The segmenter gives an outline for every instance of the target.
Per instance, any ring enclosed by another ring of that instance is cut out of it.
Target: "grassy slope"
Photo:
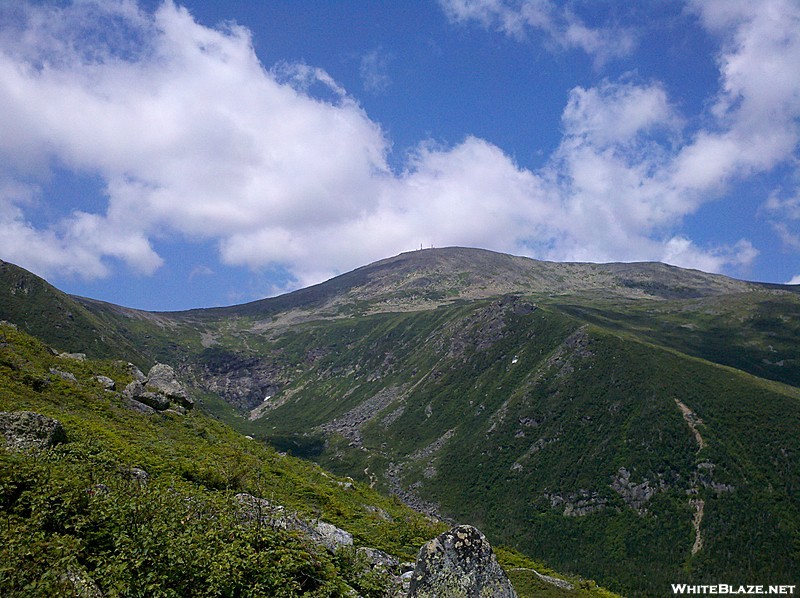
[[[606,328],[632,333],[644,339],[714,362],[731,366],[761,377],[800,387],[800,345],[796,342],[800,335],[800,295],[785,291],[764,290],[707,298],[659,302],[557,302],[559,308],[583,320],[595,323]]]
[[[45,281],[14,265],[0,260],[0,318],[15,323],[29,333],[48,340],[63,351],[84,353],[92,357],[122,356],[143,367],[148,360],[135,344],[119,332],[118,323],[106,321],[82,305],[75,299],[53,287]]]
[[[407,560],[413,559],[420,544],[445,528],[358,483],[348,490],[317,466],[276,452],[197,412],[185,416],[169,415],[142,416],[124,407],[118,394],[102,390],[92,378],[99,373],[113,378],[121,387],[131,376],[119,362],[63,360],[33,338],[4,324],[0,328],[0,410],[32,410],[59,419],[66,428],[69,442],[45,453],[22,455],[0,451],[0,507],[4,516],[0,537],[0,587],[5,595],[45,596],[65,592],[64,572],[86,571],[107,595],[180,595],[191,589],[192,595],[341,595],[349,582],[366,595],[378,595],[381,580],[360,576],[352,557],[332,556],[287,533],[244,525],[234,512],[232,495],[245,490],[310,517],[320,517],[352,532],[357,545],[375,546]],[[542,589],[549,595],[564,594],[521,570],[511,573],[523,596]],[[507,567],[542,567],[513,552],[500,551]],[[145,486],[133,482],[127,473],[131,467],[142,467],[152,476]],[[51,368],[75,374],[75,383],[50,372]],[[580,595],[602,595],[590,582]],[[388,518],[377,516],[373,507],[381,508]]]

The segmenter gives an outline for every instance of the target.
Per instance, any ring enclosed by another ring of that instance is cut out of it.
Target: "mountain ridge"
[[[67,295],[79,303],[103,306],[129,316],[148,314],[169,318],[203,314],[218,315],[226,314],[249,315],[279,311],[289,307],[324,306],[324,301],[342,293],[360,289],[370,290],[363,299],[374,300],[380,297],[379,289],[389,287],[401,290],[416,289],[435,297],[439,295],[459,297],[459,289],[468,298],[480,298],[513,293],[562,294],[603,291],[617,297],[662,299],[696,297],[761,289],[800,292],[800,285],[754,282],[656,262],[554,262],[496,252],[484,249],[460,247],[445,247],[409,251],[365,265],[317,284],[276,296],[233,305],[165,311],[133,308],[79,295]],[[452,280],[465,275],[481,278],[481,285]],[[10,269],[27,272],[14,264],[0,260],[0,267],[4,274]],[[429,280],[428,275],[450,273],[444,280]],[[382,281],[380,274],[388,271],[395,275],[393,279]],[[398,272],[405,274],[406,280],[397,280]]]
[[[377,261],[318,284],[278,296],[232,306],[194,309],[169,313],[197,315],[203,313],[249,315],[303,306],[325,307],[325,301],[342,294],[355,300],[395,300],[386,309],[401,308],[403,298],[410,304],[404,308],[413,308],[415,304],[409,297],[438,301],[459,298],[476,299],[511,293],[561,294],[604,291],[614,296],[634,298],[670,298],[690,294],[701,296],[762,288],[762,283],[755,283],[654,262],[613,263],[603,264],[571,262],[551,262],[475,248],[450,247],[410,251]],[[651,281],[651,288],[640,286],[645,279]]]

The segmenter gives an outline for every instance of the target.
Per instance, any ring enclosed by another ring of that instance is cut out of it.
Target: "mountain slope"
[[[242,431],[391,493],[421,509],[482,527],[495,537],[564,571],[590,576],[628,595],[657,595],[678,581],[752,583],[755,578],[790,584],[800,567],[800,509],[797,498],[800,475],[800,298],[795,287],[750,283],[658,264],[554,264],[477,250],[451,248],[413,252],[372,264],[309,289],[240,306],[173,313],[149,314],[76,298],[85,309],[151,358],[172,362],[197,391],[204,406]]]
[[[446,528],[349,479],[337,479],[317,467],[270,449],[197,412],[148,414],[128,408],[121,393],[97,382],[100,375],[122,387],[134,376],[125,362],[88,360],[56,356],[50,348],[8,324],[0,324],[0,511],[4,516],[0,534],[0,592],[5,596],[103,595],[282,596],[352,596],[352,587],[362,596],[384,596],[391,587],[389,569],[370,568],[363,557],[381,549],[402,560],[413,560],[420,545]],[[533,570],[552,576],[554,572],[512,551],[500,548],[497,555],[509,571],[520,596],[612,596],[589,581],[558,579],[574,588],[571,592],[542,580]],[[58,445],[45,449],[7,450],[5,433],[33,428],[8,427],[8,412],[41,413],[64,424]],[[366,552],[355,549],[326,550],[305,536],[275,524],[283,517],[288,521],[324,519],[350,531],[356,546],[370,547]],[[257,500],[253,496],[269,498],[258,503],[266,512],[256,525],[244,506]]]
[[[800,404],[797,390],[586,324],[547,306],[538,307],[517,298],[413,313],[379,314],[358,319],[299,325],[276,341],[270,352],[275,388],[266,388],[243,428],[295,452],[311,455],[330,468],[397,493],[411,504],[484,527],[500,538],[565,570],[595,577],[623,592],[659,593],[672,580],[748,579],[757,574],[785,580],[798,567],[797,552],[776,553],[775,546],[797,546]],[[238,379],[221,364],[200,366],[202,380],[225,380],[230,389]],[[701,449],[681,407],[690,411],[706,444]],[[705,506],[698,533],[693,525],[700,500]],[[698,536],[705,543],[701,552],[691,553]],[[282,360],[296,372],[278,367]]]
[[[65,352],[81,352],[93,357],[125,357],[141,366],[148,360],[124,334],[117,320],[108,321],[82,304],[83,299],[65,294],[42,279],[15,265],[0,260],[0,319],[15,323],[29,333],[43,339]]]

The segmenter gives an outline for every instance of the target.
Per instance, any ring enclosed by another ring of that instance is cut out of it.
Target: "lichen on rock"
[[[4,436],[6,446],[9,450],[22,451],[33,449],[45,449],[66,441],[66,435],[62,424],[57,420],[38,413],[25,411],[17,412],[0,412],[0,441]]]
[[[423,545],[419,552],[410,585],[409,598],[440,598],[446,596],[454,598],[516,598],[517,595],[508,577],[500,566],[488,541],[478,529],[468,525],[459,525]]]

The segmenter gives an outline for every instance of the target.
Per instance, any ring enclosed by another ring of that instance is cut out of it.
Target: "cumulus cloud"
[[[43,275],[57,271],[102,278],[121,261],[137,272],[151,273],[163,263],[152,241],[165,236],[216,241],[222,263],[253,268],[283,268],[298,287],[417,246],[472,245],[548,259],[597,261],[658,260],[715,272],[751,262],[758,251],[746,238],[727,246],[700,247],[679,232],[680,222],[732,180],[766,170],[790,158],[797,146],[800,29],[795,5],[777,0],[767,8],[709,2],[693,6],[703,23],[721,39],[719,94],[712,99],[709,128],[691,132],[661,83],[628,77],[572,90],[562,116],[563,140],[543,168],[535,172],[519,166],[499,147],[470,135],[452,147],[422,142],[398,172],[386,165],[391,142],[346,90],[321,69],[305,64],[279,64],[266,69],[255,54],[248,30],[231,23],[212,30],[197,23],[188,11],[168,1],[150,15],[131,0],[86,1],[63,7],[18,5],[0,8],[0,183],[0,254]],[[580,47],[599,56],[619,55],[623,47],[600,49],[607,32],[587,30],[576,18],[546,2],[459,1],[444,4],[452,18],[478,20],[512,34],[535,28],[565,47]],[[60,220],[34,226],[28,216],[45,197],[31,183],[55,165],[102,179],[107,205],[97,213],[77,210]],[[796,204],[776,199],[765,209],[788,214]],[[766,39],[775,27],[779,38]]]
[[[199,26],[186,10],[167,2],[153,15],[144,14],[131,2],[80,3],[62,9],[30,7],[16,14],[20,36],[4,35],[0,63],[0,157],[17,172],[27,171],[55,161],[82,172],[99,174],[105,181],[109,207],[104,215],[76,214],[58,230],[47,231],[42,238],[81,246],[74,268],[95,277],[106,271],[97,265],[97,254],[115,256],[146,272],[159,263],[142,238],[166,229],[192,235],[219,237],[272,227],[328,225],[356,217],[375,194],[385,172],[387,144],[379,127],[323,71],[297,64],[278,73],[266,72],[254,53],[248,31],[232,24],[218,31]],[[90,26],[99,30],[108,19],[123,19],[129,34],[144,40],[146,49],[119,57],[115,46],[86,32]],[[308,90],[316,84],[331,92],[333,100],[316,99]],[[115,234],[119,241],[100,243],[100,217],[104,221],[106,237]],[[61,35],[66,23],[81,29],[81,35]],[[34,235],[35,231],[17,219],[18,228]],[[35,255],[26,255],[26,263],[36,262]],[[131,245],[124,251],[119,245],[123,240]]]
[[[524,0],[520,1],[502,0],[439,0],[447,17],[456,22],[476,21],[485,27],[494,29],[522,40],[531,32],[536,35],[542,35],[544,44],[560,50],[580,49],[593,58],[598,67],[610,60],[628,55],[635,46],[635,38],[631,31],[615,27],[603,28],[590,28],[569,9],[558,7],[556,3],[549,0]]]
[[[648,85],[638,85],[630,83],[614,84],[605,80],[600,86],[588,89],[577,87],[571,91],[568,102],[563,114],[563,121],[568,135],[588,137],[598,145],[605,146],[615,143],[625,143],[642,134],[650,132],[654,129],[671,129],[680,124],[680,118],[670,104],[666,92],[658,82]]]
[[[795,151],[800,137],[800,49],[800,4],[792,0],[772,0],[758,4],[713,0],[691,2],[691,6],[706,27],[721,38],[723,48],[717,58],[722,84],[711,110],[717,121],[718,130],[699,130],[694,141],[686,146],[675,161],[675,177],[681,184],[701,190],[717,188],[737,176],[745,176],[770,169],[784,160]]]

